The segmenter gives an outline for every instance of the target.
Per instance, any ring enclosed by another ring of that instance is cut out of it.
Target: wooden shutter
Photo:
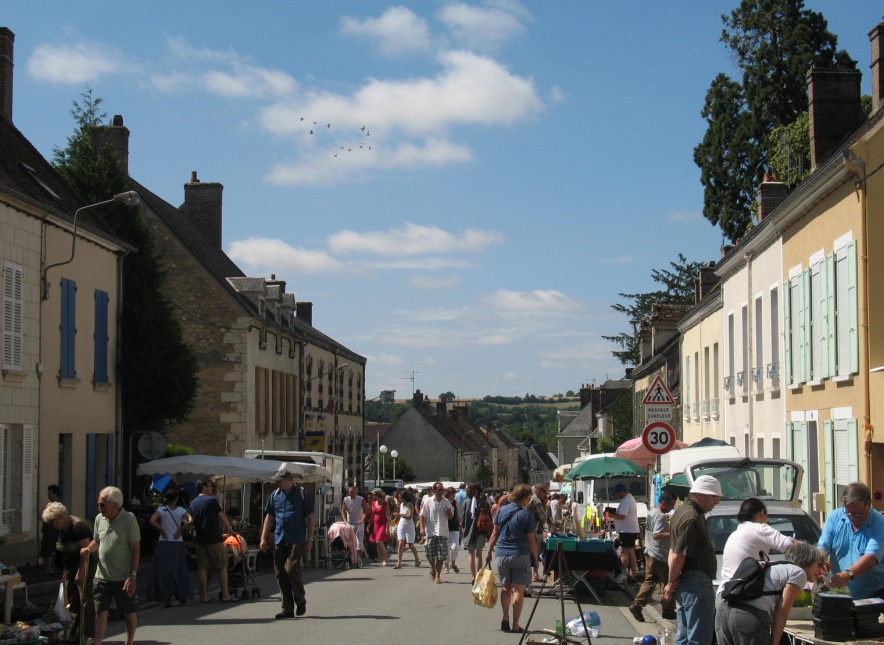
[[[60,364],[59,375],[64,378],[72,378],[76,377],[75,361],[76,317],[76,285],[74,281],[62,277],[61,282],[60,343]]]
[[[108,383],[108,345],[109,341],[108,326],[108,304],[109,298],[107,292],[95,289],[94,334],[94,364],[93,381],[97,383]]]
[[[856,241],[852,241],[847,247],[848,295],[849,333],[849,369],[851,374],[858,372],[859,345],[858,324],[858,301],[857,278],[857,254]]]
[[[811,372],[810,368],[811,364],[812,342],[811,331],[811,299],[810,295],[811,287],[811,273],[810,269],[805,269],[802,274],[799,281],[800,287],[801,323],[801,336],[800,340],[801,344],[801,361],[800,382],[805,383],[811,378]]]
[[[859,459],[857,430],[858,432],[858,423],[856,419],[849,419],[847,422],[847,440],[848,462],[848,477],[850,482],[859,480],[858,467]]]
[[[35,435],[33,425],[24,425],[22,429],[22,454],[21,477],[21,511],[20,515],[21,525],[20,529],[22,533],[28,533],[34,525],[34,502],[33,498],[34,466],[34,447]]]
[[[835,469],[834,422],[830,420],[823,420],[824,448],[824,469],[825,473],[824,477],[825,485],[824,489],[826,498],[825,505],[825,510],[826,514],[830,513],[834,508],[835,488]]]
[[[783,282],[783,312],[784,322],[783,329],[784,363],[781,375],[785,383],[789,384],[793,383],[792,354],[792,336],[793,332],[792,327],[791,307],[792,305],[791,300],[792,296],[790,288],[790,281]]]
[[[5,262],[4,266],[3,305],[3,347],[2,364],[3,368],[18,370],[22,369],[23,283],[23,271],[21,266],[11,262]]]

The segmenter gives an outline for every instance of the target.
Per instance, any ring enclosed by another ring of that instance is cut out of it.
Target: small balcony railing
[[[736,376],[736,385],[738,389],[742,394],[746,394],[748,390],[748,375],[745,370],[737,373]]]
[[[773,362],[768,364],[767,365],[767,378],[770,382],[770,387],[773,392],[779,390],[780,384],[780,366],[779,362]]]
[[[710,415],[712,420],[719,420],[719,400],[716,398],[714,398],[709,400],[710,406]]]
[[[702,417],[704,421],[710,421],[710,400],[706,400],[702,401],[701,406],[701,411]]]
[[[698,422],[700,418],[700,405],[699,401],[694,401],[691,405],[693,419]]]
[[[734,394],[733,382],[734,378],[733,376],[728,376],[724,378],[723,387],[724,391],[728,394],[728,396],[732,398]]]

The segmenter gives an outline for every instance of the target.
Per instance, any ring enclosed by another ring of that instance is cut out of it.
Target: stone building
[[[343,455],[345,481],[351,484],[363,480],[361,457],[366,359],[312,326],[313,303],[297,301],[282,279],[248,276],[222,251],[222,183],[201,181],[195,171],[183,186],[184,202],[176,208],[130,177],[131,187],[143,197],[139,213],[152,232],[156,252],[166,273],[163,290],[175,308],[184,338],[197,356],[199,384],[194,407],[187,422],[167,432],[168,440],[187,445],[199,453],[241,456],[246,449],[285,450],[309,450]],[[102,135],[128,169],[129,131],[117,115]]]

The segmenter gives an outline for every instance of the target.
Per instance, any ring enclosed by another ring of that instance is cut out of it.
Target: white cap
[[[704,475],[697,478],[694,482],[689,492],[716,496],[721,497],[722,493],[720,482],[712,476]]]

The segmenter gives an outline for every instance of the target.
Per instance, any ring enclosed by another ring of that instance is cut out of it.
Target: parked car
[[[716,587],[720,577],[723,550],[728,538],[738,525],[737,516],[740,506],[746,498],[755,497],[765,502],[769,525],[786,535],[813,544],[817,543],[821,534],[821,528],[814,518],[798,506],[798,496],[804,469],[798,464],[788,460],[765,458],[726,458],[700,461],[687,466],[684,471],[690,485],[700,475],[711,475],[721,482],[723,495],[718,505],[706,515],[708,529],[716,551],[717,560]],[[771,550],[771,560],[783,560],[783,553]]]

